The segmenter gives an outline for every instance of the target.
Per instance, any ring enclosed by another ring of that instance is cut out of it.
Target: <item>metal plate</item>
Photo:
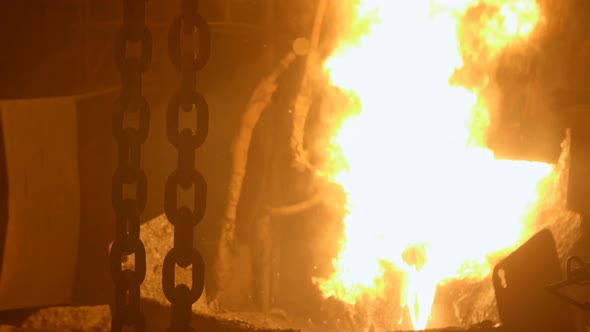
[[[569,169],[568,191],[567,196],[567,208],[572,211],[585,215],[590,215],[590,136],[588,124],[590,120],[589,116],[583,117],[580,116],[576,124],[572,126],[571,131],[570,162]]]
[[[0,277],[0,310],[7,310],[70,303],[78,253],[79,220],[80,220],[77,146],[77,130],[75,101],[71,98],[4,101],[0,103],[4,145],[7,165],[8,206],[7,221],[3,222],[5,229],[3,254],[0,260],[2,267]]]
[[[561,281],[563,277],[552,233],[548,230],[542,230],[497,265],[494,270],[493,281],[496,297],[498,310],[502,324],[510,330],[543,332],[556,331],[564,332],[575,331],[571,313],[569,307],[544,289],[546,285]]]

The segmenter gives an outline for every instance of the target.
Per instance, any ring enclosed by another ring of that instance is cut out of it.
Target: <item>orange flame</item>
[[[363,294],[375,297],[385,296],[383,282],[385,261],[405,276],[399,292],[402,307],[408,309],[415,329],[424,329],[428,322],[437,284],[453,278],[485,278],[490,272],[489,256],[514,248],[525,240],[528,224],[533,216],[539,200],[539,184],[552,175],[552,165],[533,162],[497,160],[485,145],[484,137],[490,116],[480,90],[487,87],[468,88],[449,83],[455,72],[463,67],[466,53],[490,64],[504,48],[515,42],[526,40],[540,20],[539,8],[534,0],[357,0],[353,35],[342,43],[324,65],[333,84],[358,101],[359,108],[351,110],[332,140],[334,165],[345,165],[325,176],[330,180],[340,184],[347,194],[347,212],[341,252],[334,262],[335,271],[329,279],[317,281],[325,296],[333,296],[353,305]],[[478,18],[477,45],[463,44],[457,30],[468,11],[482,5],[490,8]]]

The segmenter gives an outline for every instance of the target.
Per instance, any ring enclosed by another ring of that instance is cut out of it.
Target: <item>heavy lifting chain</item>
[[[174,245],[164,259],[162,277],[163,291],[171,306],[171,322],[170,331],[191,331],[192,306],[201,296],[204,289],[204,261],[199,252],[193,248],[193,228],[204,218],[207,189],[203,175],[195,169],[195,152],[204,142],[208,134],[208,105],[203,96],[196,91],[196,75],[208,61],[210,53],[210,32],[208,24],[198,11],[198,0],[182,0],[181,14],[173,21],[169,29],[168,44],[170,60],[181,76],[181,87],[170,99],[167,111],[166,130],[169,141],[178,151],[177,167],[167,179],[165,187],[165,213],[169,221],[174,227]],[[175,276],[175,265],[185,268],[192,266],[192,285],[180,284],[176,285]],[[196,124],[194,133],[190,128],[179,129],[180,112],[196,112]],[[178,188],[185,190],[194,190],[193,207],[178,206]],[[184,45],[181,40],[193,40],[195,36],[198,40],[197,45]]]
[[[147,177],[141,166],[141,147],[148,137],[150,121],[150,107],[142,92],[142,81],[143,75],[151,65],[152,51],[152,35],[145,23],[145,14],[146,0],[124,0],[124,12],[123,25],[117,34],[115,44],[115,60],[122,79],[121,95],[114,110],[112,119],[113,133],[118,145],[118,164],[112,179],[112,202],[116,215],[116,233],[110,254],[111,272],[115,287],[115,298],[112,316],[111,331],[122,331],[124,326],[132,326],[135,331],[145,331],[145,318],[140,307],[140,286],[146,276],[146,255],[144,246],[140,238],[140,215],[145,209],[147,197]],[[122,257],[134,255],[134,269],[124,268]],[[139,44],[139,56],[129,56],[131,43]],[[128,199],[124,193],[124,186],[134,187],[135,197]],[[131,118],[138,118],[137,125],[127,125]]]

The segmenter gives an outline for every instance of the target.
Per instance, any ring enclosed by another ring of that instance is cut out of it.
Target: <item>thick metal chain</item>
[[[145,14],[146,0],[124,0],[124,22],[116,37],[115,46],[115,60],[122,79],[121,95],[114,110],[112,119],[113,133],[118,145],[118,164],[112,179],[112,202],[116,215],[116,236],[110,251],[111,272],[115,287],[115,301],[113,309],[111,331],[122,331],[124,326],[133,326],[135,331],[145,331],[145,318],[140,307],[140,286],[146,276],[146,255],[144,246],[140,238],[140,215],[145,209],[147,198],[147,178],[141,166],[141,146],[148,138],[150,122],[150,107],[142,92],[142,77],[151,65],[152,51],[152,35],[145,23]],[[140,44],[140,55],[136,57],[127,57],[129,42]],[[122,258],[124,256],[134,255],[135,263],[134,269],[124,269]],[[127,198],[123,195],[125,185],[135,187],[135,198]],[[139,121],[135,127],[125,125],[133,114],[138,114]]]
[[[208,61],[210,53],[210,30],[207,22],[198,12],[198,0],[182,0],[182,12],[170,25],[168,45],[171,62],[181,75],[181,86],[169,101],[166,127],[169,141],[178,151],[177,169],[167,178],[165,189],[165,213],[170,223],[175,226],[174,237],[174,247],[169,251],[164,260],[162,280],[164,294],[171,304],[171,322],[170,331],[191,331],[192,306],[201,296],[204,289],[204,262],[202,256],[193,246],[193,229],[204,217],[207,191],[205,179],[195,168],[195,152],[204,142],[208,134],[208,105],[203,96],[196,91],[196,82],[197,72],[201,70]],[[175,285],[175,265],[185,268],[192,266],[192,285],[181,284]],[[196,111],[196,129],[194,133],[190,128],[179,129],[179,120],[180,112],[191,112]],[[179,206],[177,192],[179,187],[185,190],[194,189],[194,200],[191,207]],[[190,37],[195,35],[199,38],[195,50],[185,50],[181,42],[181,36]]]

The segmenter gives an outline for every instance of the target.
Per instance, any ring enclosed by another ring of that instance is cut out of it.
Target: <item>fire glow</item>
[[[437,285],[447,280],[466,278],[480,280],[491,273],[490,257],[514,248],[526,239],[540,196],[539,184],[553,176],[550,164],[495,159],[492,151],[486,148],[484,139],[490,116],[480,90],[487,88],[488,81],[476,87],[464,87],[452,82],[457,71],[464,67],[464,54],[475,54],[479,61],[492,63],[500,51],[516,42],[522,42],[533,32],[540,18],[539,8],[533,0],[357,0],[353,32],[324,64],[332,84],[357,101],[358,109],[351,109],[332,139],[334,165],[345,165],[325,176],[342,186],[347,195],[347,213],[344,220],[344,236],[340,253],[334,261],[334,272],[330,278],[316,282],[326,297],[333,296],[353,305],[362,296],[385,297],[382,281],[385,263],[391,266],[403,276],[398,295],[401,307],[408,309],[414,329],[425,329],[429,319]],[[460,25],[468,11],[481,5],[492,8],[478,19],[478,44],[461,43]]]

